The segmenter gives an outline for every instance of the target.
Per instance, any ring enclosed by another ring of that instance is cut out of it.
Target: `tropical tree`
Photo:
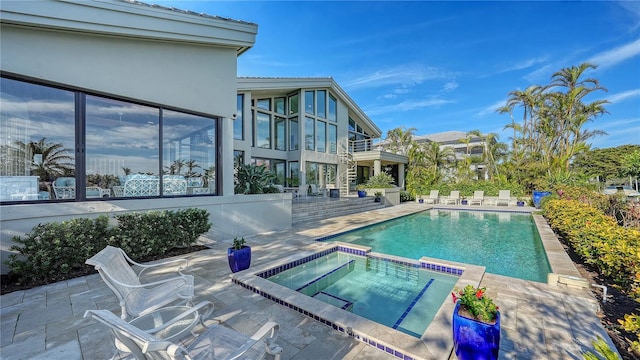
[[[412,128],[407,129],[404,127],[397,127],[399,128],[392,129],[387,132],[387,136],[385,142],[385,149],[386,151],[404,155],[406,156],[409,155],[409,151],[414,141],[413,138],[417,129],[412,127]]]
[[[39,176],[41,181],[47,181],[60,176],[72,176],[74,173],[74,158],[70,156],[62,143],[51,143],[46,141],[46,137],[36,141],[28,142],[16,141],[9,151],[12,164],[16,164],[20,167],[25,168],[30,170],[31,174]]]
[[[185,163],[186,169],[187,167],[187,172],[186,176],[189,177],[193,177],[198,175],[194,170],[194,169],[202,167],[198,164],[197,164],[196,160],[191,159]]]

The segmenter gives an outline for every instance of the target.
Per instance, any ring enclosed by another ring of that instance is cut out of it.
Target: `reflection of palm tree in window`
[[[196,168],[200,168],[200,164],[199,166],[196,161],[192,159],[188,160],[185,165],[187,167],[188,171],[186,175],[188,177],[192,177],[200,175],[193,170]]]
[[[127,176],[131,174],[131,169],[127,167],[123,167],[122,169],[126,177]]]
[[[25,143],[20,141],[16,141],[14,151],[14,162],[22,162],[26,159],[31,162],[31,174],[39,176],[41,181],[47,181],[62,176],[74,176],[74,168],[73,157],[68,155],[67,151],[62,143],[50,143],[46,142],[46,138],[43,138],[38,141]]]
[[[169,175],[178,175],[181,173],[181,169],[185,166],[185,161],[181,159],[177,159],[169,166],[164,166],[167,170]]]

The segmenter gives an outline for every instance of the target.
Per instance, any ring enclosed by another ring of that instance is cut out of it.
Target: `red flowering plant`
[[[452,293],[453,303],[460,302],[459,314],[463,316],[483,322],[491,324],[495,323],[496,319],[496,315],[499,309],[489,297],[485,296],[486,288],[477,288],[471,285],[467,285],[464,289],[460,290],[456,289]]]

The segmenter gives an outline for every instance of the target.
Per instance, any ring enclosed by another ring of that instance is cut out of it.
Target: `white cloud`
[[[370,116],[382,114],[391,113],[403,112],[425,108],[430,107],[438,106],[454,102],[448,100],[433,98],[434,99],[410,100],[406,100],[399,103],[381,106],[372,106],[365,110],[366,114]]]
[[[540,57],[538,58],[534,58],[521,61],[510,66],[505,67],[499,70],[498,73],[502,73],[526,69],[545,62],[546,60],[547,62],[547,57]]]
[[[619,93],[613,94],[612,94],[606,97],[606,101],[607,100],[612,103],[618,103],[628,99],[629,98],[637,97],[640,96],[640,89],[636,89],[627,91]]]
[[[427,80],[440,79],[449,77],[443,70],[433,67],[426,67],[419,65],[409,65],[407,66],[399,66],[392,68],[377,71],[345,82],[344,87],[346,89],[372,88],[391,85],[413,86],[421,83]]]
[[[523,77],[523,78],[531,83],[537,83],[544,79],[549,79],[552,74],[553,71],[550,64],[547,64],[540,68],[531,72],[524,76]]]
[[[496,101],[496,102],[490,105],[479,111],[476,115],[480,117],[485,116],[491,114],[495,114],[497,109],[505,105],[506,104],[506,100],[502,100]]]
[[[442,91],[445,92],[450,92],[456,89],[459,85],[459,83],[454,80],[452,80],[444,84]]]
[[[600,68],[604,68],[608,67],[613,66],[630,58],[632,58],[640,54],[640,38],[632,42],[607,51],[599,53],[587,60],[587,61],[596,65]]]

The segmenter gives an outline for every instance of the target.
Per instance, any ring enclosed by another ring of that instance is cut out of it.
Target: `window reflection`
[[[256,120],[256,129],[255,146],[259,148],[265,148],[267,149],[271,148],[271,117],[270,115],[258,112]]]
[[[0,160],[0,201],[16,201],[47,200],[56,198],[75,199],[75,121],[74,92],[67,91],[5,78],[0,78]],[[60,186],[60,192],[56,195],[54,188],[57,178]]]
[[[316,129],[316,150],[319,152],[325,152],[326,150],[326,123],[322,121],[316,121],[317,128]]]
[[[315,140],[314,129],[314,119],[312,118],[306,117],[305,120],[305,149],[308,150],[313,150],[315,149],[315,145],[314,140]]]
[[[286,150],[286,122],[285,118],[280,117],[276,116],[275,119],[275,150]]]
[[[245,139],[243,134],[244,126],[243,114],[244,106],[244,95],[237,95],[237,104],[236,119],[233,121],[234,139],[241,140]]]

